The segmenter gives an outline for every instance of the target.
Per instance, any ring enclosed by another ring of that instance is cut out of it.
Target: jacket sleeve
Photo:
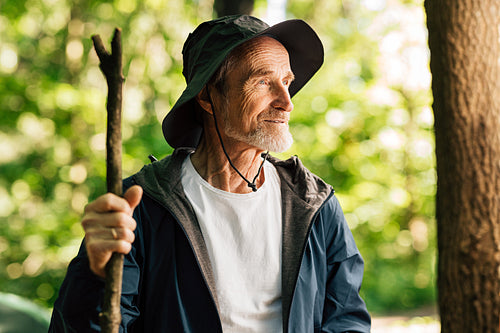
[[[69,264],[66,276],[60,288],[58,297],[54,305],[49,329],[49,333],[70,332],[100,332],[99,315],[102,309],[102,304],[105,284],[104,280],[96,275],[90,270],[88,258],[85,249],[84,241],[83,241],[78,254]],[[135,304],[138,286],[138,279],[136,266],[133,258],[130,254],[125,256],[122,288],[121,305],[122,325],[121,323],[120,332],[129,332],[128,328],[139,315],[139,311]]]
[[[339,203],[334,195],[320,212],[320,217],[325,221],[327,277],[322,329],[323,332],[370,332],[371,319],[364,302],[359,294],[363,278],[364,262],[358,250]]]
[[[99,332],[99,314],[104,288],[104,280],[92,273],[89,268],[89,264],[85,249],[84,241],[82,243],[79,253],[69,264],[66,276],[62,284],[53,309],[49,332]]]

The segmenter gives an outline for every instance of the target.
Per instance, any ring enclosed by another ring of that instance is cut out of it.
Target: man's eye
[[[266,80],[262,79],[263,80],[259,80],[258,83],[260,85],[265,85],[267,83]]]

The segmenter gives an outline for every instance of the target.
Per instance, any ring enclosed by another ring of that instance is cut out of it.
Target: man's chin
[[[267,137],[261,140],[257,146],[263,150],[267,150],[271,152],[280,153],[287,151],[291,147],[293,143],[293,137],[288,133],[279,137]]]
[[[238,141],[244,142],[249,145],[263,150],[277,153],[281,153],[286,151],[292,146],[293,142],[293,138],[290,132],[287,130],[280,131],[280,133],[266,133],[266,131],[262,129],[257,130],[251,134],[243,135],[231,129],[226,129],[226,135]]]

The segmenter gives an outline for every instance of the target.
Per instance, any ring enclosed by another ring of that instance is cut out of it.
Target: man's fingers
[[[122,211],[127,212],[131,209],[128,203],[124,198],[111,193],[107,193],[102,195],[92,202],[88,204],[85,208],[85,214],[92,212],[101,213],[105,213],[113,211]]]
[[[131,243],[123,240],[110,240],[106,241],[100,240],[102,241],[90,241],[86,242],[86,249],[89,256],[93,258],[93,260],[90,260],[90,267],[93,272],[98,275],[104,278],[105,276],[105,267],[111,256],[113,252],[125,254],[129,253],[131,249]]]
[[[115,227],[109,228],[92,228],[86,231],[86,238],[92,240],[107,240],[105,241],[113,240],[117,241],[122,240],[126,241],[130,243],[133,243],[135,239],[135,234],[131,229],[127,228]]]
[[[120,212],[111,212],[106,214],[92,213],[88,213],[84,215],[81,222],[83,228],[87,233],[90,229],[97,228],[109,228],[113,227],[126,228],[131,230],[135,230],[137,224],[134,218],[126,213]]]
[[[86,243],[87,252],[95,254],[101,253],[105,256],[110,256],[112,252],[116,252],[126,254],[130,253],[131,247],[131,243],[124,240],[101,240],[99,241],[91,241]],[[99,258],[102,259],[104,258]]]
[[[114,211],[121,211],[129,213],[131,215],[136,206],[139,204],[142,197],[143,191],[141,187],[137,185],[134,185],[126,191],[123,198],[111,193],[107,193],[99,197],[85,207],[85,214],[91,212],[104,213]]]

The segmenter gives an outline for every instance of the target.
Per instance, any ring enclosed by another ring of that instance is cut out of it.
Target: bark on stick
[[[108,88],[107,109],[107,136],[106,140],[107,160],[107,191],[122,196],[121,156],[122,155],[121,132],[122,88],[124,78],[122,72],[122,61],[121,30],[116,27],[111,44],[111,53],[107,52],[99,35],[92,36],[93,44],[100,61],[100,68],[106,79]],[[114,252],[106,267],[106,280],[104,298],[102,310],[100,317],[101,331],[108,333],[118,333],[121,321],[120,304],[123,269],[123,255]]]

